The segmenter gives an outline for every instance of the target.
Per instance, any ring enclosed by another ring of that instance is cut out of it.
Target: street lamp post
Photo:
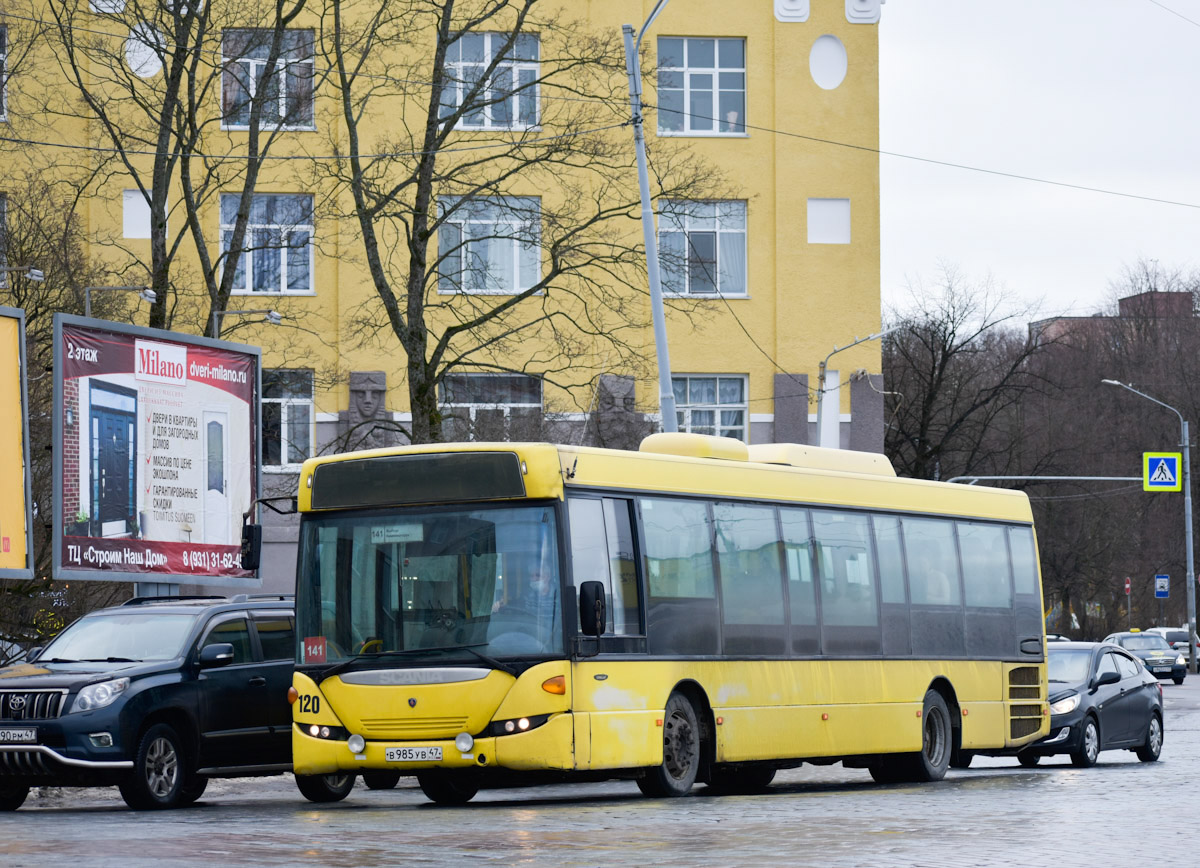
[[[672,433],[678,429],[669,357],[659,271],[657,243],[650,197],[647,162],[645,150],[641,96],[642,89],[639,56],[640,43],[645,33],[669,0],[659,0],[634,39],[633,25],[623,25],[624,40],[641,202],[643,230],[655,341],[660,395],[659,400],[663,431]]]
[[[823,423],[823,411],[826,400],[825,388],[827,365],[830,358],[836,354],[864,342],[879,339],[897,330],[900,326],[896,326],[862,338],[856,338],[850,343],[842,347],[836,347],[819,363],[817,397],[818,395],[817,416],[817,435],[818,445],[840,448],[840,438],[835,438],[835,442],[828,445],[825,441]]]
[[[1185,524],[1186,566],[1186,593],[1188,616],[1189,651],[1188,658],[1188,669],[1191,674],[1197,674],[1196,640],[1196,597],[1193,538],[1192,500],[1190,464],[1189,423],[1176,408],[1146,394],[1125,383],[1110,379],[1103,379],[1102,384],[1119,386],[1161,406],[1175,413],[1179,418],[1181,425],[1181,442],[1183,458],[1183,481]]]
[[[242,316],[260,315],[264,317],[264,321],[272,325],[280,325],[284,316],[273,310],[226,310],[222,311],[214,310],[212,314],[211,325],[211,337],[220,338],[220,319],[227,315]]]
[[[137,292],[140,298],[153,304],[157,298],[155,291],[145,286],[105,286],[101,287],[84,287],[85,299],[85,317],[91,317],[91,301],[90,297],[92,292],[103,291],[118,291]]]

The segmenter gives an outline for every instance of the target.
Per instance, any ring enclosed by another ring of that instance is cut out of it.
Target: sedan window
[[[1126,655],[1113,653],[1113,656],[1115,656],[1123,679],[1138,676],[1139,672],[1138,664],[1131,658]]]
[[[1125,648],[1136,651],[1145,650],[1161,650],[1170,651],[1171,649],[1166,640],[1161,636],[1157,634],[1140,634],[1142,635],[1128,636],[1123,638],[1120,643]]]
[[[1087,681],[1092,652],[1088,649],[1066,649],[1060,650],[1051,646],[1049,650],[1048,665],[1048,681],[1072,684],[1078,684]]]
[[[1097,671],[1097,675],[1101,675],[1107,672],[1112,672],[1119,675],[1120,671],[1115,659],[1116,655],[1112,652],[1106,652],[1103,656],[1099,664]]]

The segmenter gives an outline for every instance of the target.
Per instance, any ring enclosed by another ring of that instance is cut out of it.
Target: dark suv
[[[237,596],[228,599],[219,597],[134,598],[123,605],[94,611],[69,625],[29,662],[0,668],[0,810],[15,810],[23,803],[31,786],[118,786],[126,803],[134,809],[172,808],[196,801],[210,778],[275,774],[291,771],[291,711],[288,701],[294,654],[294,615],[291,597]]]

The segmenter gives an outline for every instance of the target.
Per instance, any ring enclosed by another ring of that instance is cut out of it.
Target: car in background
[[[1089,767],[1095,764],[1101,750],[1130,749],[1144,762],[1157,761],[1164,740],[1162,686],[1130,652],[1119,646],[1107,643],[1066,642],[1049,644],[1047,655],[1051,719],[1049,735],[1022,750],[1016,755],[1021,765],[1032,768],[1045,756],[1069,754],[1075,767]]]
[[[1046,633],[1046,642],[1059,642],[1072,641],[1070,638],[1062,634],[1052,633]]]
[[[1152,674],[1159,678],[1170,678],[1177,685],[1183,684],[1187,673],[1187,658],[1169,645],[1164,637],[1156,633],[1135,630],[1110,634],[1103,641],[1118,645],[1138,657]]]
[[[28,662],[0,669],[0,811],[20,808],[32,786],[117,786],[127,804],[134,809],[175,808],[199,799],[210,778],[279,774],[291,771],[291,710],[288,700],[296,645],[292,598],[238,595],[234,597],[143,597],[87,614],[64,629],[44,649],[30,653]],[[333,796],[354,786],[355,775],[317,776],[303,783]]]
[[[1146,629],[1144,632],[1151,633],[1157,633],[1163,636],[1171,647],[1187,658],[1188,652],[1188,635],[1189,631],[1186,625],[1179,628],[1172,628],[1154,627]],[[1198,642],[1197,648],[1200,649],[1200,642]]]

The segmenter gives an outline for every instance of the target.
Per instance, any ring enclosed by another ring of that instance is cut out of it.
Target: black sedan
[[[1141,659],[1147,670],[1159,678],[1171,678],[1177,686],[1184,682],[1187,671],[1187,662],[1186,657],[1173,648],[1161,634],[1137,631],[1129,631],[1110,634],[1104,641],[1119,645]]]
[[[1043,755],[1069,754],[1074,765],[1083,767],[1094,766],[1101,750],[1124,749],[1134,751],[1143,762],[1157,761],[1164,738],[1162,689],[1157,679],[1124,648],[1107,643],[1060,642],[1048,644],[1049,696],[1051,716],[1050,735],[1018,753],[1018,762],[1027,767],[1035,766]]]

